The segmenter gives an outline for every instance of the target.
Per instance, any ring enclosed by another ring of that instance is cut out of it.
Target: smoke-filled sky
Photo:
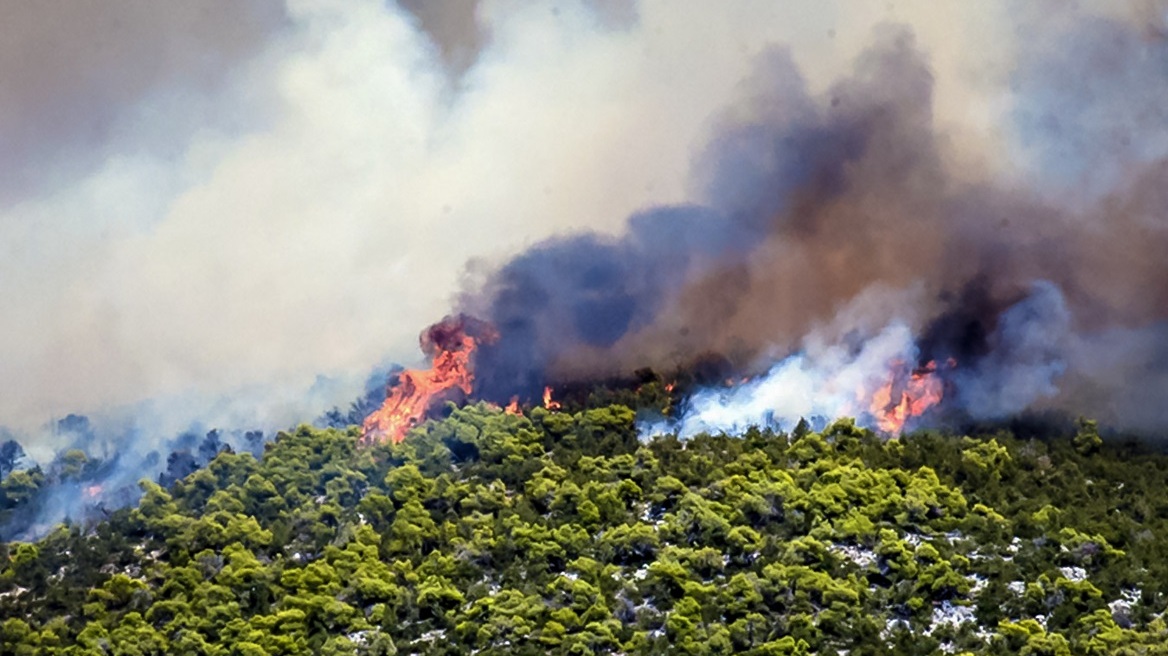
[[[797,76],[801,94],[819,100],[849,78],[871,94],[924,93],[922,115],[896,129],[927,131],[930,165],[946,173],[907,184],[993,185],[997,199],[1013,188],[1026,191],[1023,203],[1096,204],[1138,169],[1150,190],[1164,178],[1140,167],[1165,155],[1167,9],[1163,3],[973,2],[925,0],[871,3],[817,1],[713,3],[661,0],[378,2],[71,2],[18,0],[0,5],[0,211],[0,424],[27,434],[68,412],[100,414],[127,408],[166,414],[175,429],[194,418],[309,420],[319,404],[346,401],[378,362],[416,363],[418,331],[459,304],[459,295],[519,252],[556,235],[586,231],[620,235],[630,214],[665,205],[750,203],[762,180],[718,178],[718,157],[727,141],[750,139],[735,128],[773,121],[757,116]],[[911,41],[916,78],[864,86],[871,48],[892,32]],[[877,238],[904,244],[872,270],[883,276],[896,258],[952,256],[918,251],[913,233]],[[1151,265],[1116,273],[1132,295],[1162,270]],[[1107,256],[1160,258],[1137,233]],[[1119,321],[1106,327],[1113,342],[1139,327]],[[863,199],[875,203],[899,196],[887,185]],[[1132,320],[1149,318],[1147,301],[1126,307]],[[865,166],[897,165],[867,158]]]

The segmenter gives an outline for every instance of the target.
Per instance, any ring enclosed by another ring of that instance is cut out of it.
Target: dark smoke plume
[[[849,74],[822,93],[812,93],[787,51],[777,50],[760,63],[744,103],[726,114],[695,169],[706,190],[701,206],[656,208],[632,217],[620,239],[582,233],[540,243],[501,267],[463,297],[463,308],[497,323],[503,338],[479,358],[480,390],[485,396],[534,395],[543,382],[606,375],[645,366],[672,368],[704,352],[724,353],[744,371],[763,371],[779,358],[834,337],[873,338],[881,327],[898,321],[912,329],[915,357],[956,360],[948,381],[958,391],[947,400],[973,417],[1001,417],[1039,405],[1099,416],[1117,425],[1155,430],[1168,418],[1164,403],[1132,404],[1126,399],[1162,400],[1168,375],[1168,161],[1167,122],[1168,46],[1164,38],[1119,22],[1097,18],[1060,28],[1050,43],[1036,38],[1034,56],[1016,72],[1016,129],[1026,133],[1023,172],[1004,178],[956,170],[944,132],[934,125],[931,69],[905,28],[883,28]]]

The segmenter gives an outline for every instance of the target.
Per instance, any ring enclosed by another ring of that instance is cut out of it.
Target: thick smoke
[[[36,0],[12,0],[0,8],[0,87],[6,91],[0,111],[0,205],[17,201],[33,192],[50,194],[54,186],[73,183],[99,169],[106,158],[125,154],[125,150],[149,147],[161,125],[156,119],[130,122],[127,109],[144,104],[171,117],[166,126],[173,138],[211,125],[239,127],[247,122],[234,104],[220,102],[231,72],[261,52],[267,36],[286,27],[287,16],[280,2],[244,2],[234,12],[224,12],[218,4],[199,0],[172,5],[143,0],[118,0],[114,2],[40,2]]]
[[[987,336],[984,357],[973,360],[971,366],[959,368],[954,375],[956,402],[976,419],[996,419],[1012,416],[1029,408],[1035,401],[1057,395],[1056,380],[1065,371],[1071,318],[1062,295],[1054,285],[1043,281],[1035,284],[1031,294],[1006,310],[997,319],[997,327]]]
[[[520,3],[498,0],[459,3],[289,0],[229,4],[192,0],[177,8],[144,1],[61,3],[18,0],[0,9],[0,164],[0,305],[0,369],[8,383],[0,399],[0,424],[50,476],[58,453],[77,445],[102,465],[52,488],[42,518],[24,518],[37,527],[115,499],[139,479],[178,475],[200,461],[179,437],[223,429],[225,437],[285,428],[336,406],[325,422],[342,425],[362,416],[384,393],[382,380],[351,406],[374,363],[417,363],[417,328],[446,313],[467,259],[496,262],[529,244],[572,230],[619,231],[625,217],[648,205],[692,201],[686,174],[690,156],[758,54],[774,43],[790,43],[821,76],[832,70],[890,10],[857,9],[811,0],[782,12],[747,5],[681,10],[669,0]],[[922,1],[902,15],[935,45],[952,43],[949,21],[986,25],[988,17],[965,9],[938,11]],[[90,432],[60,431],[58,419],[74,413],[92,418]],[[663,238],[646,230],[647,249]]]
[[[1138,12],[1068,4],[802,1],[681,8],[670,0],[521,3],[321,2],[185,3],[181,9],[130,0],[107,6],[19,1],[0,10],[0,78],[6,93],[0,124],[0,304],[0,368],[9,384],[0,398],[0,421],[45,468],[78,437],[53,421],[76,411],[94,417],[94,438],[84,445],[107,465],[90,480],[128,481],[168,471],[176,435],[205,435],[214,428],[277,430],[339,405],[331,423],[358,416],[380,389],[345,411],[376,362],[416,363],[417,328],[448,312],[466,274],[474,281],[456,303],[497,322],[505,337],[481,369],[487,395],[534,392],[543,381],[682,365],[705,352],[722,353],[742,372],[760,374],[794,351],[809,359],[845,343],[849,358],[886,329],[908,328],[918,351],[968,350],[957,371],[1006,381],[1031,393],[1003,400],[996,387],[965,384],[968,411],[994,416],[1020,404],[1046,403],[1141,427],[1160,426],[1168,361],[1165,275],[1164,13],[1152,2]],[[976,286],[986,311],[959,302]],[[1053,347],[1034,339],[1057,333]]]
[[[1147,360],[1165,352],[1162,325],[1168,314],[1168,146],[1163,94],[1168,78],[1168,40],[1140,25],[1100,16],[1074,21],[1062,14],[1027,47],[1025,63],[1013,73],[1015,129],[1023,134],[1012,173],[977,174],[951,155],[949,136],[935,121],[934,76],[910,29],[883,27],[849,73],[818,92],[804,79],[790,53],[779,48],[760,61],[746,100],[727,113],[697,167],[706,190],[699,206],[657,209],[636,215],[621,239],[584,234],[541,243],[497,270],[464,303],[500,324],[504,339],[487,355],[486,394],[532,393],[535,381],[605,375],[639,366],[674,367],[705,351],[724,353],[745,372],[770,371],[764,378],[712,401],[711,392],[691,400],[692,424],[728,428],[774,411],[788,419],[811,413],[832,414],[849,406],[829,393],[834,378],[882,375],[892,358],[954,358],[947,404],[974,418],[999,418],[1038,406],[1101,416],[1119,426],[1155,430],[1168,418],[1162,402],[1136,407],[1122,400],[1164,380],[1163,369]],[[865,310],[866,323],[889,327],[848,355],[802,352],[772,368],[768,363],[822,339],[818,332],[874,287],[920,291]],[[1112,360],[1103,366],[1089,355],[1104,344]]]
[[[752,59],[769,43],[802,39],[820,66],[831,67],[835,48],[846,48],[874,17],[866,14],[846,25],[822,2],[786,21],[762,20],[758,10],[680,11],[669,2],[508,2],[426,3],[289,1],[224,5],[196,0],[176,9],[130,0],[112,6],[21,1],[0,9],[0,76],[7,98],[0,112],[0,154],[6,174],[0,196],[0,304],[14,310],[0,314],[0,370],[11,383],[0,398],[0,423],[45,452],[64,445],[40,428],[69,413],[128,415],[151,406],[163,425],[142,432],[160,440],[198,419],[209,422],[250,405],[277,426],[293,423],[358,394],[371,364],[387,360],[415,364],[417,328],[446,313],[467,259],[498,260],[533,242],[574,229],[615,230],[637,207],[686,200],[685,166],[713,111],[726,104]],[[338,383],[331,394],[306,394],[321,374]]]

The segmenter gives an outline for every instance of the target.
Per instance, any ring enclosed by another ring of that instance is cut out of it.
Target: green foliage
[[[1096,421],[1084,418],[1079,418],[1079,429],[1072,441],[1073,445],[1078,452],[1083,455],[1091,455],[1099,451],[1103,443],[1098,431]]]
[[[233,654],[560,653],[826,654],[830,653],[1165,654],[1168,641],[1168,500],[1163,495],[1168,458],[1102,442],[1094,423],[1083,420],[1076,435],[1048,442],[1018,440],[1007,432],[966,438],[926,433],[885,441],[843,419],[816,433],[805,422],[791,435],[752,429],[742,436],[637,439],[634,410],[614,403],[622,394],[596,391],[589,406],[572,413],[535,409],[525,418],[480,405],[450,409],[449,418],[421,426],[403,444],[358,448],[358,431],[302,427],[279,435],[260,458],[228,451],[168,489],[144,480],[139,505],[92,526],[60,528],[37,543],[0,544],[0,654]],[[36,469],[9,471],[0,486],[5,511],[35,496],[46,476]],[[83,452],[67,452],[54,464],[51,476],[82,481],[93,464]],[[666,409],[670,399],[658,381],[648,381],[632,401]]]

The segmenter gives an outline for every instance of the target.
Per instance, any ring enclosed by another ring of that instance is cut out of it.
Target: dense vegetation
[[[468,406],[415,430],[403,445],[359,449],[356,430],[302,428],[278,436],[259,457],[224,449],[206,466],[167,486],[144,480],[140,503],[91,526],[61,527],[38,542],[0,545],[0,654],[193,654],[592,653],[923,654],[935,652],[1009,654],[1168,654],[1168,493],[1168,457],[1101,441],[1090,421],[1062,439],[1020,440],[1005,431],[972,437],[922,433],[888,441],[840,420],[815,433],[802,425],[790,434],[753,429],[744,435],[639,441],[627,406],[595,404],[573,413],[533,409],[523,418],[483,405]]]

